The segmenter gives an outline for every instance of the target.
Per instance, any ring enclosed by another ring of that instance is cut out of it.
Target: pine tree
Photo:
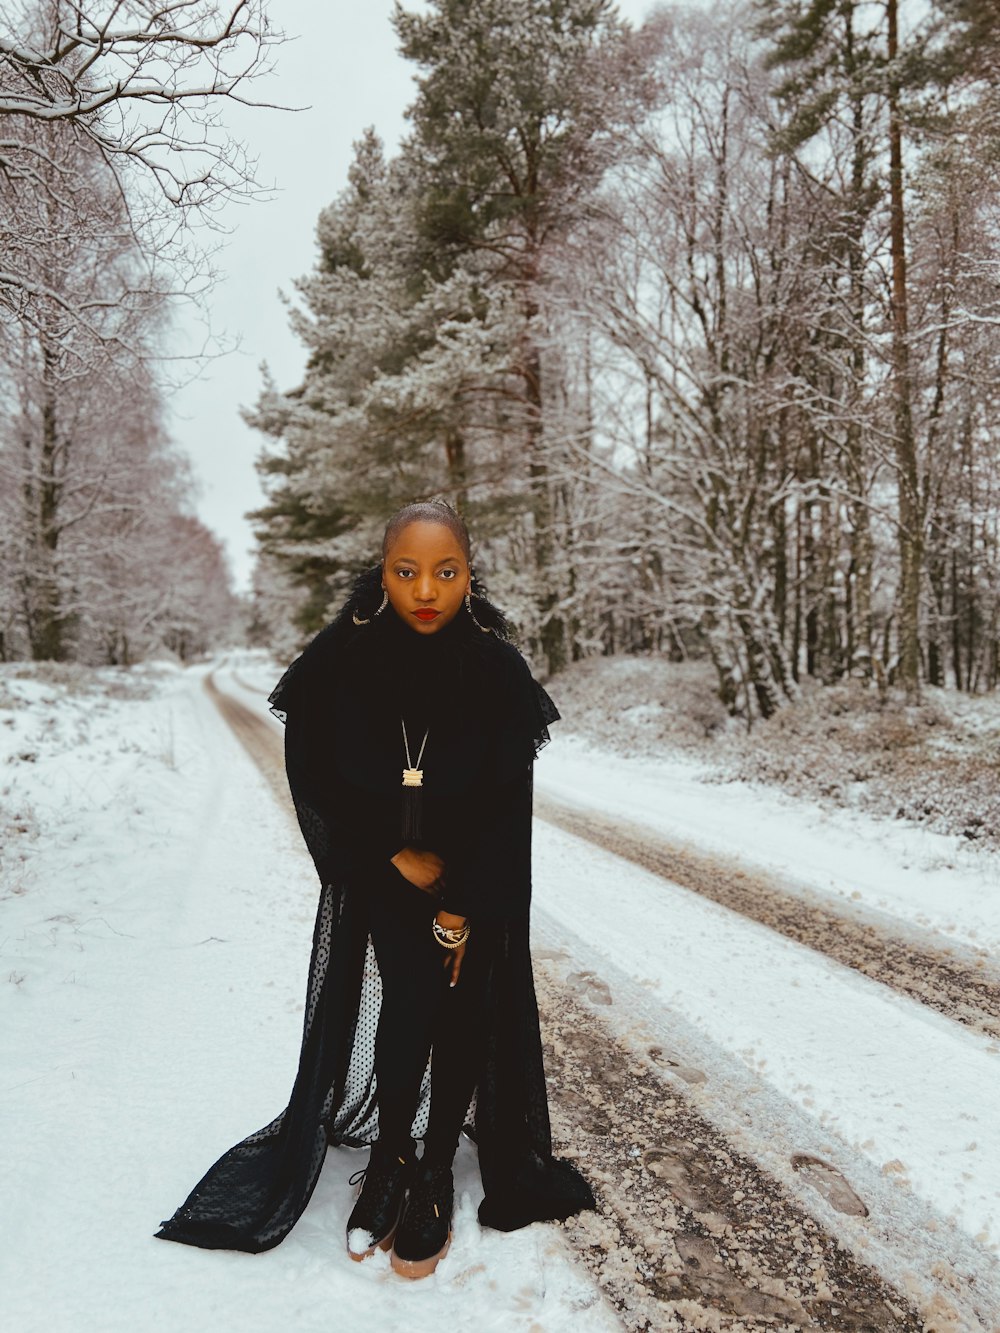
[[[428,13],[410,13],[396,3],[394,22],[403,54],[419,66],[418,97],[410,113],[415,133],[408,151],[419,161],[426,185],[418,216],[430,267],[443,275],[472,254],[487,256],[496,279],[514,288],[519,325],[513,367],[519,386],[525,474],[529,477],[540,645],[550,671],[558,670],[567,660],[567,639],[554,572],[555,534],[554,502],[544,425],[547,400],[542,349],[547,259],[552,249],[570,230],[615,151],[616,134],[642,84],[630,53],[627,29],[609,0],[433,0]]]
[[[447,494],[462,508],[495,502],[507,485],[501,421],[510,361],[509,306],[506,285],[493,280],[484,288],[476,255],[435,275],[424,268],[415,212],[423,195],[419,169],[404,156],[387,163],[378,137],[369,131],[358,143],[347,187],[321,216],[317,228],[319,259],[316,270],[296,284],[306,308],[292,311],[292,325],[309,353],[301,385],[283,394],[269,380],[248,421],[277,442],[263,451],[258,463],[269,499],[253,516],[266,555],[283,563],[304,595],[296,614],[303,631],[317,629],[357,568],[371,559],[385,514],[404,502],[432,494]]]

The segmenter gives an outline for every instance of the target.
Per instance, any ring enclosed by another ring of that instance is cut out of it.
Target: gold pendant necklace
[[[403,787],[421,787],[423,783],[423,770],[419,767],[430,729],[426,729],[415,766],[412,762],[409,749],[405,725],[405,721],[401,719],[407,763],[407,767],[403,769],[402,780]]]

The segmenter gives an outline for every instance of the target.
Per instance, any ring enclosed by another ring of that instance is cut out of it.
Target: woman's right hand
[[[437,897],[444,885],[444,863],[440,856],[431,851],[406,846],[390,859],[403,876],[417,887],[433,897]]]

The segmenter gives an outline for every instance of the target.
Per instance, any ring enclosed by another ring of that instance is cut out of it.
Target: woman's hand
[[[406,846],[390,859],[403,876],[421,890],[433,897],[438,897],[444,886],[444,863],[440,856],[431,851]]]
[[[453,987],[457,984],[466,948],[466,941],[456,948],[447,950],[443,963],[444,970],[451,968],[450,986]],[[439,924],[450,929],[456,929],[464,925],[466,921],[465,917],[450,913],[442,909],[435,915]]]

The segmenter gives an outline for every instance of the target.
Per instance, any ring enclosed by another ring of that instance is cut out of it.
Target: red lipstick
[[[425,621],[430,621],[436,619],[440,613],[435,610],[428,608],[416,610],[413,614],[418,618]]]

